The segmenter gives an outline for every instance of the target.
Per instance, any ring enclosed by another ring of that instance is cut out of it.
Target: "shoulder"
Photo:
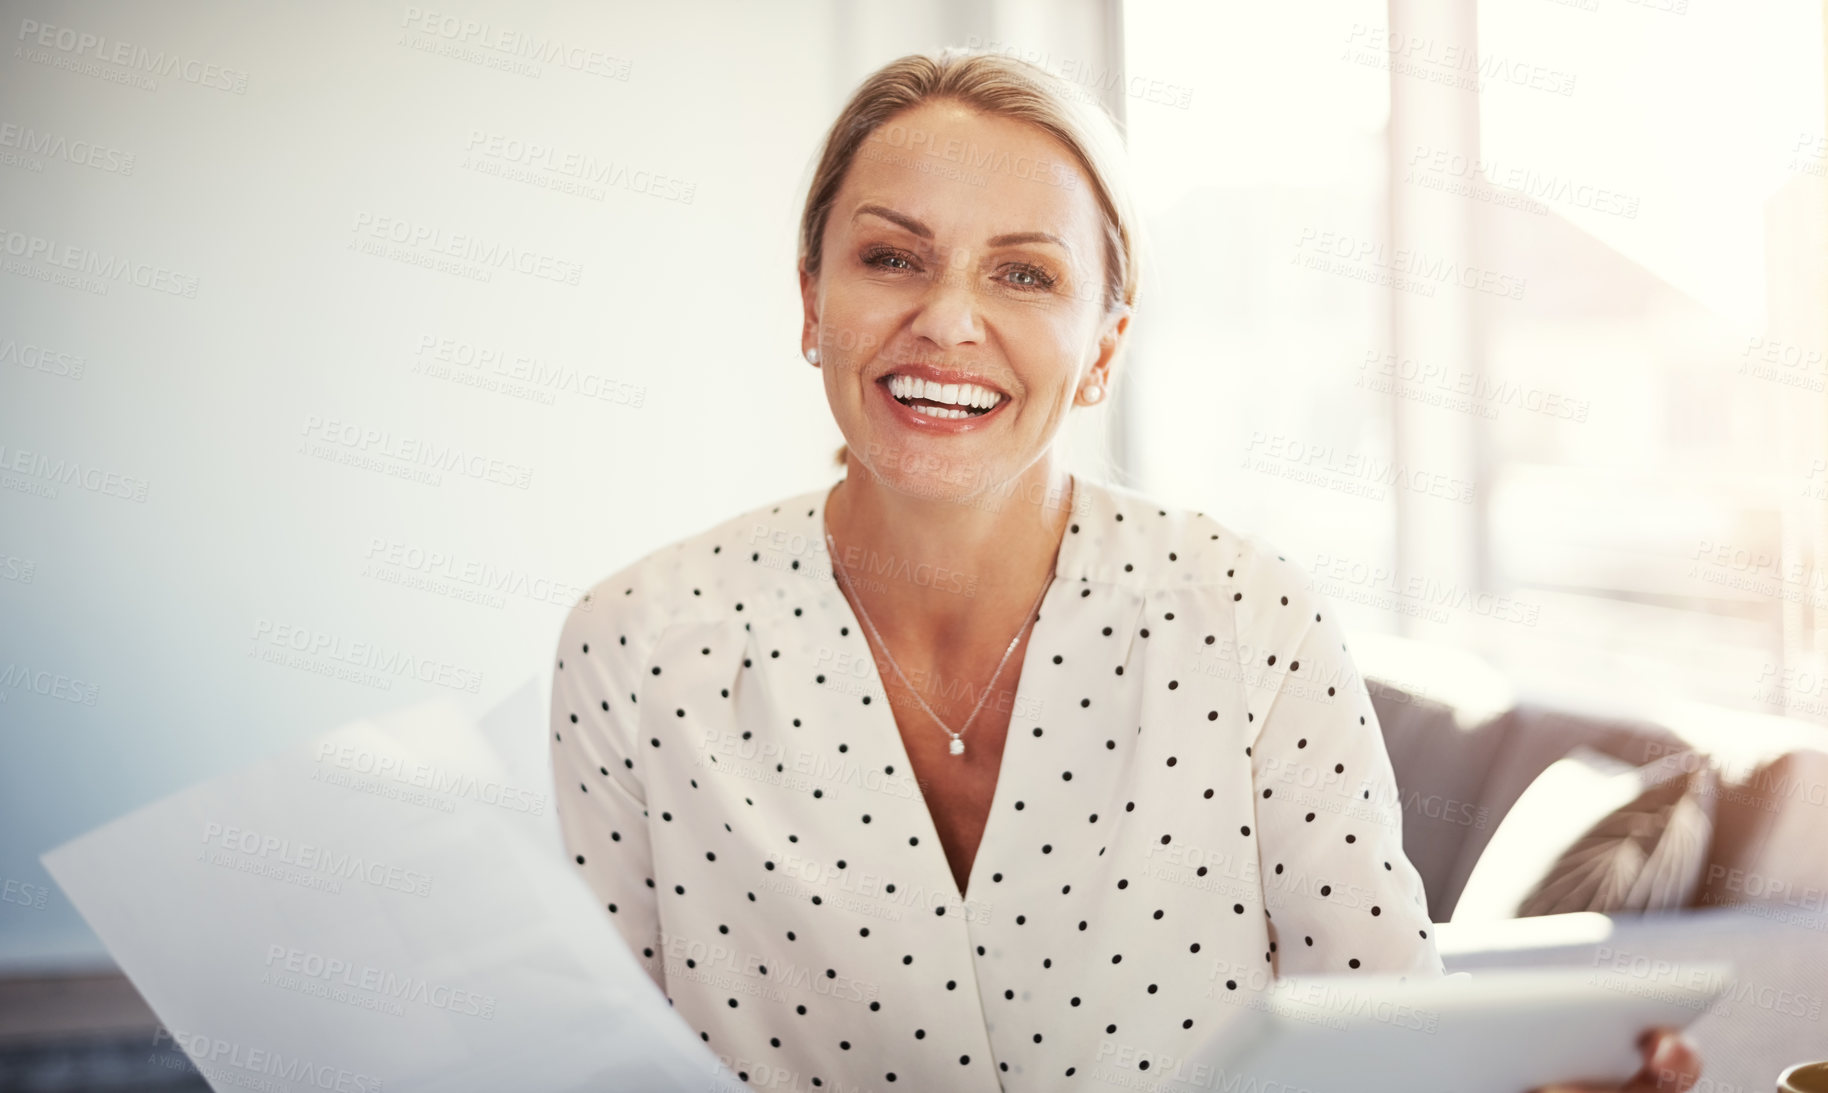
[[[1149,588],[1220,586],[1231,589],[1240,603],[1266,595],[1289,596],[1291,603],[1312,584],[1303,568],[1263,535],[1198,510],[1168,502],[1127,487],[1083,480],[1087,488],[1083,497],[1075,501],[1071,531],[1084,539],[1075,553],[1086,578]]]
[[[828,486],[757,505],[690,535],[657,548],[625,564],[595,582],[570,610],[563,626],[561,643],[605,639],[629,646],[651,647],[663,631],[675,624],[716,620],[758,586],[754,558],[763,552],[808,555],[816,546],[807,536],[822,525],[815,516],[828,490]]]
[[[1192,609],[1228,607],[1241,656],[1254,649],[1292,649],[1316,628],[1338,628],[1331,603],[1317,590],[1309,570],[1262,533],[1189,507],[1176,505],[1130,488],[1089,482],[1083,498],[1075,501],[1071,534],[1082,538],[1062,568],[1062,576],[1109,583],[1141,594],[1184,592],[1191,594]]]
[[[1126,544],[1131,552],[1146,550],[1151,554],[1138,591],[1165,600],[1156,607],[1197,618],[1228,638],[1214,654],[1237,665],[1234,678],[1244,686],[1254,742],[1270,723],[1308,727],[1316,717],[1356,716],[1362,726],[1373,714],[1336,607],[1319,588],[1312,572],[1295,556],[1258,530],[1242,528],[1199,511],[1162,503],[1134,491],[1105,487],[1111,526],[1132,525],[1140,530]],[[1126,545],[1120,536],[1113,541],[1122,552]],[[1191,559],[1192,573],[1179,569]]]

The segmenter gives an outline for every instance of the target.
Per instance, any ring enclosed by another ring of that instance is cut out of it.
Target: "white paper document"
[[[343,726],[306,745],[155,802],[44,854],[44,864],[160,1018],[161,1032],[189,1056],[215,1090],[339,1091],[669,1090],[718,1093],[742,1088],[650,981],[557,844],[551,778],[522,754],[503,756],[489,741],[500,725],[519,725],[537,741],[545,731],[537,691],[528,684],[477,726],[446,698]]]

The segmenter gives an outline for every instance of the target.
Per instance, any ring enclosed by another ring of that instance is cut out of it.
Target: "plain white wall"
[[[161,796],[357,717],[449,693],[478,714],[534,674],[543,696],[562,614],[580,591],[641,554],[753,506],[834,480],[837,434],[815,373],[799,357],[793,230],[819,136],[857,79],[894,55],[997,35],[1000,6],[863,3],[368,4],[127,6],[39,1],[6,4],[7,54],[0,67],[0,671],[0,969],[103,964],[106,955],[36,861],[40,852]],[[323,676],[364,644],[426,664],[434,681],[376,673],[386,685]],[[262,658],[291,633],[329,649],[278,665]],[[408,477],[414,453],[461,457],[425,481]]]

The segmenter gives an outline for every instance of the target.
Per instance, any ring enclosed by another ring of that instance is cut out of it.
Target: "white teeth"
[[[940,407],[932,407],[924,405],[915,405],[910,408],[921,415],[947,419],[955,419],[976,416],[965,410]]]
[[[1005,396],[982,386],[969,383],[943,383],[897,374],[890,377],[889,383],[891,394],[898,399],[925,399],[954,406],[965,406],[983,410],[993,409]]]

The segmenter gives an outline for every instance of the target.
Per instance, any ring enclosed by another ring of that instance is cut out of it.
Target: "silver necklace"
[[[841,562],[837,558],[835,541],[831,533],[826,531],[830,561],[851,595],[853,601],[879,647],[902,683],[914,696],[928,715],[950,736],[949,753],[957,757],[964,753],[965,747],[962,736],[979,712],[1014,649],[1036,617],[1037,610],[1053,580],[1051,572],[1021,628],[1009,644],[992,677],[964,725],[957,731],[952,730],[928,705],[918,691],[908,680],[893,657],[870,617]]]

